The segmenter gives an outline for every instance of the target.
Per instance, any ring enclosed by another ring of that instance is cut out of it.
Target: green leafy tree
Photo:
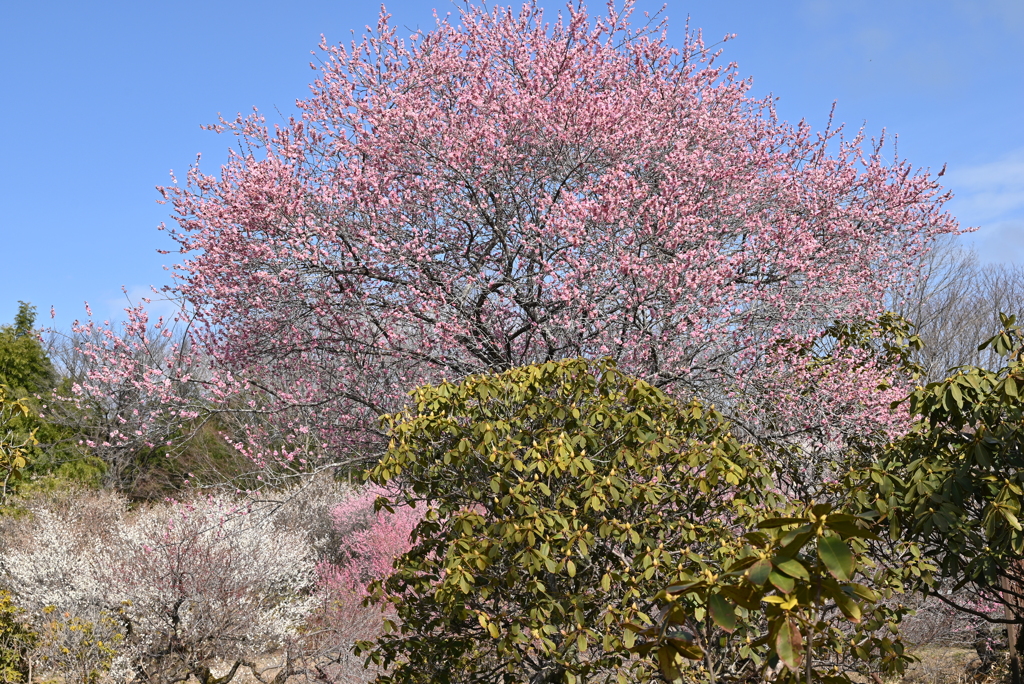
[[[890,538],[916,543],[924,554],[937,562],[938,570],[934,577],[923,577],[918,588],[960,610],[1008,626],[1013,682],[1021,684],[1021,626],[1024,622],[1024,530],[1020,521],[1024,495],[1024,335],[1013,316],[1000,315],[1004,329],[979,347],[990,348],[1005,360],[1005,365],[994,370],[969,365],[953,370],[948,378],[917,389],[909,397],[909,410],[919,420],[913,430],[890,446],[876,465],[863,471],[856,495],[863,507],[873,511],[889,526]],[[1004,606],[1003,617],[996,617],[981,608],[988,601]],[[901,554],[893,554],[894,562],[900,562]]]
[[[39,475],[58,471],[68,465],[79,466],[88,455],[78,445],[80,438],[72,427],[57,425],[40,415],[44,402],[39,399],[44,396],[51,409],[58,404],[71,404],[62,398],[68,391],[69,383],[59,384],[60,379],[35,329],[36,308],[25,302],[19,302],[19,308],[13,324],[0,327],[0,442],[0,478],[0,503],[21,482],[24,474]]]
[[[13,325],[0,326],[0,385],[6,385],[17,392],[33,394],[45,392],[55,385],[56,375],[53,366],[37,336],[35,328],[36,309],[28,303],[19,301],[19,308]]]
[[[625,651],[635,636],[624,623],[653,623],[654,597],[660,587],[699,572],[715,548],[736,543],[732,525],[772,498],[770,477],[750,451],[730,435],[721,415],[696,403],[679,403],[647,383],[623,375],[610,360],[591,362],[577,359],[541,364],[415,390],[411,409],[384,419],[391,435],[390,448],[368,477],[379,486],[396,487],[395,502],[427,507],[424,521],[414,530],[412,550],[396,562],[396,573],[375,588],[377,598],[392,603],[398,616],[392,631],[373,643],[360,643],[359,651],[389,668],[381,682],[576,682],[627,679],[627,670],[649,668],[650,663]]]

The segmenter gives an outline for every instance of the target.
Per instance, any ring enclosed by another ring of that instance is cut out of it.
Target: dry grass
[[[1002,684],[1009,681],[1008,674],[1008,664],[1005,652],[1000,653],[991,668],[983,668],[976,652],[972,649],[962,647],[922,646],[914,651],[920,662],[913,664],[903,678],[892,681],[891,684]]]

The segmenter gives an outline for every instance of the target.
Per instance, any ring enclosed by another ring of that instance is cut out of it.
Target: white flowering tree
[[[39,616],[55,613],[94,623],[115,615],[124,630],[120,655],[110,663],[115,675],[165,684],[196,678],[203,684],[227,684],[239,669],[287,641],[310,608],[315,569],[313,549],[301,532],[275,529],[265,517],[220,497],[192,503],[148,508],[130,516],[119,510],[108,529],[98,529],[72,513],[39,508],[33,516],[30,547],[10,550],[1,561],[8,580],[21,604]],[[228,672],[218,677],[210,669],[215,660],[230,663]]]

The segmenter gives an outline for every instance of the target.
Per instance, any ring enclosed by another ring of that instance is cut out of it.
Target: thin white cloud
[[[961,212],[968,212],[979,220],[988,221],[1012,218],[1015,213],[1024,212],[1024,149],[1019,149],[998,160],[973,166],[960,168],[950,168],[945,185],[951,189],[956,196],[955,202],[960,206]]]
[[[978,226],[980,230],[966,239],[975,246],[984,261],[1024,263],[1024,148],[1012,152],[997,160],[968,167],[949,169],[946,185],[956,194],[949,207],[964,226]]]
[[[1019,219],[986,224],[982,224],[977,232],[964,236],[965,242],[973,246],[982,262],[1024,264],[1024,219]]]

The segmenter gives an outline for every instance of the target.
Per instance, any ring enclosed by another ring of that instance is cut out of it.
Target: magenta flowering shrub
[[[386,510],[374,511],[374,502],[381,497],[388,498],[388,492],[377,487],[370,486],[333,507],[331,513],[337,532],[349,535],[342,553],[348,558],[344,565],[345,571],[364,583],[375,579],[379,579],[391,572],[394,558],[406,552],[411,547],[410,536],[413,530],[422,518],[422,511],[405,506],[396,506],[393,513]]]
[[[331,509],[331,515],[337,531],[343,540],[339,563],[321,562],[318,566],[319,578],[329,603],[334,603],[328,609],[337,615],[336,621],[340,624],[352,624],[351,614],[365,614],[361,604],[367,595],[367,586],[371,581],[384,578],[392,572],[394,559],[411,549],[411,533],[422,518],[422,511],[405,506],[396,506],[393,513],[386,510],[374,511],[374,502],[381,496],[388,497],[385,490],[371,486],[352,494]],[[368,610],[377,617],[374,624],[361,626],[379,629],[380,611],[377,607]]]
[[[395,617],[387,605],[367,605],[367,584],[376,579],[381,579],[393,571],[393,560],[411,548],[410,534],[421,519],[423,511],[404,506],[396,506],[393,513],[385,510],[374,512],[374,503],[380,495],[387,497],[387,491],[370,485],[363,489],[349,492],[330,512],[341,547],[329,555],[337,560],[323,560],[317,565],[318,581],[317,604],[308,617],[303,646],[306,667],[321,680],[334,683],[364,681],[371,676],[363,667],[363,660],[352,655],[354,641],[375,638],[382,632],[384,618]]]

